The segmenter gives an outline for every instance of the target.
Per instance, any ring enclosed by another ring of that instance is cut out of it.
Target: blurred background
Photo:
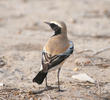
[[[101,93],[103,97],[110,92],[110,67],[109,69],[110,63],[110,51],[109,53],[110,45],[110,0],[0,0],[0,83],[3,83],[5,89],[4,93],[7,93],[7,88],[10,89],[16,88],[19,90],[14,90],[14,92],[10,90],[7,94],[9,95],[9,98],[19,98],[23,99],[27,94],[20,94],[19,89],[29,90],[34,89],[39,90],[39,85],[32,83],[32,80],[39,70],[41,63],[41,54],[43,46],[50,36],[54,35],[52,31],[43,21],[60,20],[66,23],[68,31],[68,38],[74,42],[75,48],[74,55],[72,55],[64,65],[61,73],[62,87],[68,91],[62,93],[61,96],[53,90],[49,92],[44,92],[48,94],[52,100],[79,100],[74,98],[80,97],[81,95],[85,98],[87,93],[93,100],[98,100],[97,93],[100,97],[100,92],[98,88],[94,86],[90,89],[79,87],[74,87],[74,80],[70,78],[72,75],[80,73],[86,73],[94,78],[93,79],[103,83],[102,89]],[[51,72],[49,80],[50,85],[56,82],[54,79],[53,83],[50,82],[55,78]],[[1,97],[6,99],[6,95],[2,95],[3,91],[0,89]],[[19,95],[12,94],[17,91]],[[89,90],[93,92],[93,94],[89,94]],[[79,99],[81,100],[91,100],[87,99]],[[103,100],[110,100],[110,99],[100,99]],[[33,96],[29,96],[31,97],[27,98],[28,99]],[[45,85],[41,86],[41,88]],[[80,90],[84,92],[80,92]],[[109,82],[106,84],[104,83]]]
[[[71,34],[81,35],[79,34],[88,35],[105,35],[109,34],[110,30],[109,31],[110,22],[109,24],[110,12],[110,1],[108,0],[97,0],[99,1],[91,0],[10,0],[12,1],[6,0],[0,0],[0,25],[1,33],[8,33],[8,32],[17,34],[16,33],[22,30],[25,33],[24,31],[35,30],[39,30],[43,31],[43,27],[45,27],[47,29],[44,24],[43,22],[46,20],[46,21],[51,20],[61,20],[66,22],[68,26],[68,30],[71,31]]]

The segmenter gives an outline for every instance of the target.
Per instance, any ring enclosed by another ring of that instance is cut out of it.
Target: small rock
[[[28,99],[31,100],[35,100],[32,98]]]
[[[104,9],[104,15],[109,18],[110,18],[110,11],[106,9],[105,11]]]
[[[76,67],[72,70],[76,71],[79,71],[79,68]]]
[[[71,21],[73,24],[77,23],[77,20],[75,19]]]
[[[38,98],[38,100],[51,100],[50,96],[46,94],[47,95],[43,95]]]
[[[2,83],[0,83],[0,87],[4,86],[4,84]]]
[[[71,76],[73,77],[71,78],[76,79],[83,82],[88,82],[95,83],[95,80],[93,79],[85,73],[81,73],[79,74]]]
[[[78,66],[87,66],[92,64],[90,59],[88,58],[81,57],[76,59],[75,60],[75,64]]]
[[[0,60],[0,67],[4,66],[5,64],[6,66],[6,63],[1,57]]]

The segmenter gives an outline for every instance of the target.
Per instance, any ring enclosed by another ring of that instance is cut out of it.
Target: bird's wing
[[[62,54],[52,56],[51,54],[46,53],[46,51],[43,51],[42,54],[42,61],[43,71],[47,71],[46,72],[50,69],[56,66],[62,62],[72,54],[74,49],[74,45],[73,45],[72,41],[70,41],[70,45],[68,49],[63,53],[60,53]]]

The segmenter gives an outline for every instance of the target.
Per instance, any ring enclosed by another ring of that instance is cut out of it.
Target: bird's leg
[[[59,67],[57,76],[58,80],[58,91],[60,91],[60,85],[59,76],[61,68],[60,69]]]
[[[45,82],[45,88],[46,90],[51,89],[51,86],[48,85],[47,82],[48,84],[47,80],[47,76],[46,75]]]
[[[46,75],[45,82],[45,86],[47,90],[48,87],[47,80],[47,76]]]

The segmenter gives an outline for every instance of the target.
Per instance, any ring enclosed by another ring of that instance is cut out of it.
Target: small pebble
[[[72,70],[76,71],[79,71],[79,68],[76,67]]]
[[[0,87],[4,86],[4,84],[2,83],[0,83]]]
[[[5,65],[6,65],[5,61],[0,58],[0,67],[4,66]]]
[[[28,99],[31,100],[35,100],[32,98]]]

